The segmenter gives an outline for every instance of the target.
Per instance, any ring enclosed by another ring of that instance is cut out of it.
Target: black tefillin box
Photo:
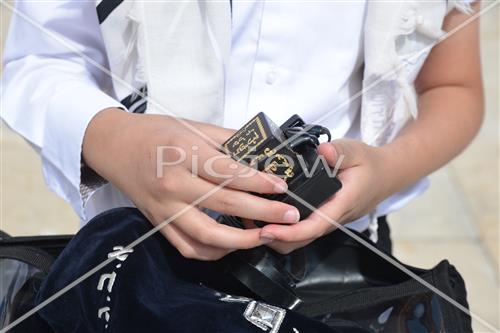
[[[319,143],[319,137],[324,134],[330,139],[330,132],[325,128],[318,125],[306,125],[299,116],[294,115],[279,127],[262,112],[248,122],[236,133],[223,144],[223,149],[234,159],[259,170],[279,176],[287,182],[288,188],[294,195],[285,194],[263,195],[263,197],[284,202],[293,205],[299,210],[302,220],[311,214],[311,209],[300,202],[300,198],[314,207],[319,206],[341,188],[341,183],[333,174],[333,170],[327,165],[325,160],[321,160],[315,151]],[[241,226],[237,218],[224,216],[223,223]]]

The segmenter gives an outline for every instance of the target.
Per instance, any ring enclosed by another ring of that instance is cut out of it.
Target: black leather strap
[[[289,309],[295,309],[303,302],[296,294],[293,289],[295,283],[292,276],[287,272],[282,264],[274,254],[273,251],[265,247],[261,247],[256,249],[235,252],[224,258],[227,271],[231,274],[241,283],[253,293],[271,304],[278,304]]]
[[[225,258],[227,271],[231,274],[240,282],[253,293],[267,302],[291,309],[298,309],[304,302],[295,291],[296,284],[307,279],[309,260],[306,255],[306,251],[311,251],[331,252],[329,246],[343,246],[343,244],[330,243],[324,239],[320,243],[316,242],[316,248],[311,244],[302,249],[299,249],[287,255],[281,255],[266,247],[262,247],[254,249],[234,252]],[[385,244],[390,243],[389,229],[385,217],[379,217],[379,222],[383,225],[380,229],[379,240],[383,240]],[[351,272],[346,270],[341,272],[343,282],[348,283],[354,283],[347,278],[357,276],[356,272]],[[368,240],[370,232],[366,231],[362,233]],[[346,235],[345,236],[348,242],[357,242]],[[331,269],[331,274],[336,273],[335,269]],[[322,257],[318,252],[318,258]]]

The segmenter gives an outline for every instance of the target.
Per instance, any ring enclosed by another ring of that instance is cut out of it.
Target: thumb
[[[318,148],[318,154],[323,156],[331,167],[339,166],[339,169],[344,169],[360,165],[365,154],[365,149],[363,148],[365,144],[359,141],[350,139],[340,139],[335,141],[320,144]],[[341,165],[337,165],[338,162]]]

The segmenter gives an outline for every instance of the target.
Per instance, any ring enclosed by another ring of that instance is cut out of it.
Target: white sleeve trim
[[[124,108],[119,102],[97,89],[93,83],[77,80],[65,82],[56,88],[48,106],[48,110],[45,122],[46,126],[42,150],[44,174],[48,185],[59,195],[70,202],[80,218],[85,219],[83,204],[84,200],[80,191],[81,179],[81,159],[83,138],[88,124],[99,111],[111,107],[119,107]]]

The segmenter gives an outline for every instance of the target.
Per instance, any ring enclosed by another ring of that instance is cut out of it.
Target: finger
[[[171,174],[162,180],[159,189],[154,195],[157,201],[162,204],[163,210],[165,210],[167,206],[174,198],[180,202],[189,203],[203,199],[198,205],[226,214],[273,223],[297,223],[300,219],[300,215],[297,209],[293,206],[278,201],[266,199],[252,194],[240,191],[229,189],[222,186],[218,187],[202,178],[194,177],[185,170],[177,170],[175,174]]]
[[[260,239],[260,229],[251,229],[247,230],[232,227],[218,223],[207,215],[199,211],[195,208],[191,208],[176,220],[176,224],[177,228],[187,234],[195,240],[203,244],[215,247],[232,250],[239,249],[248,249],[265,244],[266,240]]]
[[[222,127],[206,123],[194,122],[193,121],[193,125],[202,132],[212,139],[219,145],[214,148],[219,149],[223,143],[229,139],[237,130]]]
[[[333,230],[337,227],[339,219],[344,215],[347,207],[343,201],[334,197],[328,201],[315,211],[306,219],[295,224],[286,226],[282,225],[272,224],[267,225],[262,228],[261,234],[270,235],[277,240],[287,242],[302,242],[312,239],[316,239]]]
[[[219,259],[231,252],[230,250],[217,248],[205,245],[196,241],[181,231],[172,223],[162,228],[160,231],[167,239],[181,254],[185,258],[209,261]]]
[[[250,167],[236,161],[227,155],[217,151],[207,145],[204,149],[199,149],[199,160],[198,169],[196,173],[201,177],[215,184],[221,184],[229,179],[232,181],[227,184],[227,187],[243,191],[259,193],[284,193],[287,189],[287,183],[282,179],[273,175],[258,171]]]
[[[285,225],[270,224],[263,227],[261,233],[263,237],[269,237],[270,234],[275,240],[286,242],[303,242],[312,239],[316,239],[324,235],[331,227],[331,225],[323,220],[304,220],[300,222],[292,225],[283,226]]]
[[[325,143],[320,144],[317,150],[320,155],[324,156],[330,166],[334,167],[341,158],[341,162],[340,169],[343,169],[356,166],[362,163],[365,154],[364,143],[356,140],[346,139],[341,139],[339,140],[335,140],[331,142]]]
[[[266,245],[271,248],[275,251],[282,254],[288,254],[292,252],[309,244],[314,241],[314,239],[310,239],[305,241],[299,242],[290,242],[274,241],[268,244]]]
[[[297,223],[300,219],[300,215],[298,209],[294,206],[277,201],[263,198],[244,192],[225,188],[221,188],[214,192],[215,185],[200,178],[193,178],[188,185],[192,190],[184,192],[180,194],[180,199],[186,202],[191,202],[207,193],[213,193],[198,205],[212,210],[234,216],[272,223]]]

